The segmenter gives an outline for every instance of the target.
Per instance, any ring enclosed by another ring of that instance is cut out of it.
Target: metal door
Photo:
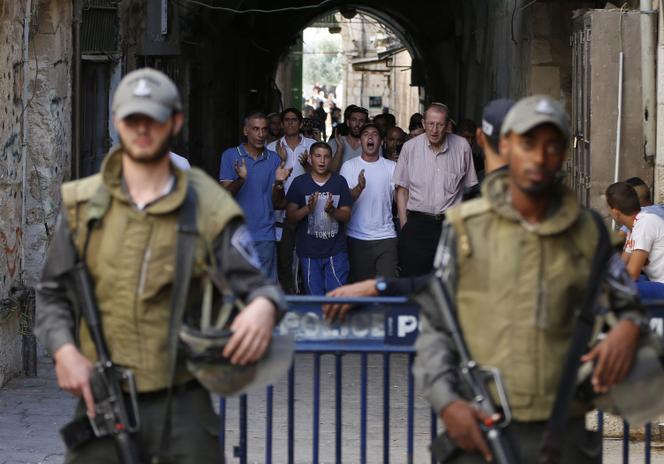
[[[81,71],[82,77],[81,81],[82,133],[80,165],[80,173],[82,177],[98,172],[104,157],[109,148],[110,143],[109,132],[109,103],[110,69],[109,62],[83,61]]]
[[[572,84],[573,88],[572,97],[572,137],[571,154],[567,166],[568,182],[571,188],[576,192],[578,200],[583,206],[589,206],[590,200],[590,118],[591,76],[590,63],[591,29],[590,17],[584,16],[574,21],[574,29],[571,39],[573,55]]]

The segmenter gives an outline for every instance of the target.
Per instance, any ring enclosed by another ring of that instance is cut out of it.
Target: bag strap
[[[593,333],[595,316],[594,309],[600,293],[602,283],[605,279],[609,260],[613,253],[609,233],[600,215],[592,209],[587,209],[589,215],[595,223],[598,231],[598,240],[591,266],[591,272],[582,301],[569,349],[548,423],[542,439],[539,457],[539,464],[555,464],[560,462],[565,436],[565,429],[569,413],[569,409],[576,387],[575,381],[580,364],[580,358],[586,350]]]
[[[192,273],[198,234],[196,219],[197,197],[196,192],[190,182],[184,201],[180,207],[178,218],[178,233],[176,251],[175,270],[171,300],[171,308],[169,330],[169,384],[166,403],[165,418],[160,447],[161,455],[154,458],[152,463],[170,462],[169,458],[171,425],[172,399],[176,372],[179,341],[178,335],[181,327],[186,305]]]

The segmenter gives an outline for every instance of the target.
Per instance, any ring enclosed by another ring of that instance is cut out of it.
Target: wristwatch
[[[387,289],[387,283],[384,277],[377,277],[376,279],[375,288],[381,296]]]

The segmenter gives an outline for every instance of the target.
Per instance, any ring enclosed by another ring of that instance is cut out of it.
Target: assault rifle
[[[478,365],[472,358],[468,347],[464,339],[456,314],[456,308],[443,282],[437,276],[430,279],[426,294],[433,299],[432,303],[438,308],[442,310],[445,324],[452,338],[459,357],[460,391],[461,395],[478,409],[486,414],[490,418],[479,425],[488,444],[491,449],[495,462],[499,464],[517,464],[521,461],[510,439],[507,428],[511,420],[511,413],[505,388],[499,370],[495,368]],[[461,450],[446,432],[435,438],[431,446],[431,451],[434,458],[443,463],[450,461]],[[487,386],[492,381],[500,401],[500,408],[494,404],[491,394]],[[501,420],[492,420],[499,416]]]
[[[66,425],[60,432],[68,448],[75,448],[95,438],[110,436],[114,438],[119,459],[124,464],[139,464],[140,462],[132,434],[138,430],[140,425],[135,381],[132,371],[118,367],[112,362],[102,329],[99,310],[94,294],[91,280],[85,262],[78,262],[72,272],[79,306],[88,328],[97,353],[98,361],[95,365],[90,377],[90,384],[95,406],[95,417],[91,418],[87,415]],[[123,386],[127,387],[131,408],[126,400]]]

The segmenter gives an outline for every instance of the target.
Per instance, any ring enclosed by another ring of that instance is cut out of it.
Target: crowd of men
[[[641,338],[649,335],[648,320],[635,288],[659,293],[664,286],[664,207],[651,204],[650,191],[640,178],[612,184],[605,193],[612,218],[626,229],[623,259],[612,252],[602,219],[579,205],[573,192],[559,182],[570,139],[569,118],[559,102],[545,96],[493,101],[485,107],[480,129],[467,120],[455,127],[444,104],[434,103],[410,120],[408,137],[388,114],[369,120],[367,110],[351,104],[328,143],[306,136],[301,111],[290,107],[277,116],[251,113],[242,122],[246,141],[221,154],[219,179],[226,192],[200,170],[171,169],[179,159],[168,147],[185,123],[181,99],[174,82],[158,71],[142,68],[123,77],[113,98],[113,121],[123,143],[107,154],[100,174],[63,185],[63,205],[36,292],[37,306],[35,333],[53,356],[59,386],[81,398],[73,421],[66,426],[67,462],[160,462],[201,463],[224,462],[216,436],[219,425],[207,389],[224,394],[233,382],[246,386],[273,346],[272,333],[287,307],[277,279],[287,291],[297,292],[299,275],[307,293],[343,296],[409,295],[428,287],[429,297],[419,292],[420,326],[413,372],[418,387],[442,420],[455,449],[443,462],[460,464],[490,462],[504,449],[488,444],[480,424],[489,427],[499,419],[482,411],[489,395],[468,395],[460,385],[459,352],[470,350],[475,365],[495,367],[502,375],[509,396],[511,415],[509,448],[525,462],[556,462],[542,457],[542,451],[554,450],[560,462],[601,463],[601,434],[585,430],[585,413],[593,407],[588,394],[571,402],[560,387],[577,384],[577,363],[593,365],[590,382],[594,394],[605,394],[627,376]],[[581,305],[601,287],[617,321],[588,351],[584,341],[576,353],[577,314],[600,317]],[[342,318],[350,306],[338,302],[322,307],[326,319]],[[431,303],[431,282],[438,282],[450,297]],[[461,326],[467,349],[453,335],[454,323]],[[135,379],[124,402],[124,379]],[[279,370],[287,370],[292,352],[287,352]],[[479,191],[479,163],[486,174]],[[211,328],[214,301],[218,317]],[[563,370],[566,357],[575,363]],[[470,194],[481,197],[462,203]]]
[[[446,210],[460,202],[465,195],[478,185],[477,165],[479,149],[475,142],[475,126],[471,121],[460,125],[460,135],[454,134],[448,107],[441,103],[432,103],[424,113],[411,116],[408,133],[396,125],[395,117],[387,112],[370,119],[367,109],[354,105],[346,107],[343,123],[336,124],[328,142],[307,136],[301,111],[295,108],[288,108],[278,114],[251,113],[244,118],[243,129],[246,141],[223,152],[221,157],[219,179],[223,186],[232,193],[244,211],[261,267],[274,282],[278,280],[287,293],[324,294],[347,283],[380,276],[386,277],[423,275],[430,271]]]

